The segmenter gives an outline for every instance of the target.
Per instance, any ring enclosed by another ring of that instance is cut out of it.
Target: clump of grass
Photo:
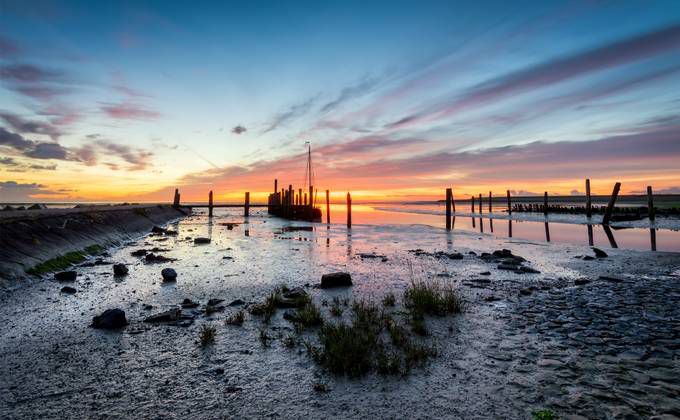
[[[368,330],[359,328],[355,325],[340,324],[324,324],[319,333],[320,348],[307,348],[315,360],[326,367],[332,372],[338,374],[344,374],[354,377],[362,375],[370,371],[373,365],[373,352],[378,346],[379,339],[377,335]]]
[[[338,317],[342,316],[342,315],[344,311],[341,305],[340,299],[338,297],[334,297],[336,298],[333,298],[332,304],[330,308],[330,312],[332,316]]]
[[[434,347],[409,341],[403,348],[405,371],[408,372],[411,368],[424,366],[430,358],[439,355]]]
[[[532,420],[557,420],[557,417],[558,418],[554,412],[548,409],[542,409],[544,410],[539,410],[532,412]]]
[[[268,335],[266,329],[261,329],[259,333],[259,340],[263,347],[270,347],[270,342],[272,338]]]
[[[303,307],[289,314],[289,319],[293,322],[301,325],[307,327],[321,325],[323,321],[320,310],[313,302],[309,302]]]
[[[243,310],[239,310],[239,311],[226,318],[225,323],[228,325],[234,325],[241,326],[244,322],[245,317],[245,313]]]
[[[408,332],[400,325],[393,320],[389,318],[386,322],[387,329],[393,345],[399,348],[403,347],[408,343],[409,339]]]
[[[402,364],[400,355],[396,351],[388,352],[381,349],[377,354],[376,359],[376,370],[379,374],[388,375],[395,375],[400,373],[402,368]]]
[[[417,318],[423,314],[442,316],[447,314],[460,313],[463,309],[463,302],[451,286],[443,286],[437,283],[430,281],[413,281],[404,293],[404,303]]]
[[[394,294],[392,293],[387,293],[383,298],[382,302],[384,307],[394,307],[396,303],[396,298]]]
[[[269,322],[271,318],[276,312],[276,304],[277,294],[278,293],[274,292],[268,296],[263,303],[258,304],[254,305],[249,308],[249,312],[254,315],[263,316],[265,322]]]
[[[200,330],[199,334],[199,338],[201,346],[206,346],[214,343],[216,335],[216,328],[212,326],[207,325],[203,325]]]
[[[423,317],[422,316],[412,315],[410,322],[411,329],[416,335],[424,336],[428,335],[428,331]]]

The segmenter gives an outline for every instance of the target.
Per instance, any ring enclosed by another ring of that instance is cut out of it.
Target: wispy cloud
[[[231,132],[238,135],[245,133],[247,131],[246,127],[245,127],[241,125],[237,125],[231,129]]]
[[[264,134],[285,126],[292,121],[307,113],[317,101],[319,96],[317,94],[316,96],[309,98],[302,102],[291,105],[290,107],[274,116],[265,129],[260,133]]]
[[[54,125],[48,122],[36,121],[30,121],[16,114],[5,111],[0,111],[0,118],[16,132],[24,134],[39,134],[48,136],[55,140],[63,133]]]
[[[111,118],[121,120],[153,120],[158,118],[162,115],[154,110],[149,109],[141,105],[129,102],[122,102],[120,103],[101,103],[100,108],[105,114]]]
[[[680,25],[674,25],[657,31],[605,45],[566,57],[558,58],[502,76],[491,79],[472,87],[454,99],[447,99],[424,110],[407,116],[387,125],[387,128],[405,127],[417,123],[448,117],[471,108],[475,108],[510,96],[527,92],[587,74],[642,60],[680,49]]]

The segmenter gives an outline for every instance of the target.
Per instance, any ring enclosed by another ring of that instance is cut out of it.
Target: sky
[[[179,188],[184,201],[204,201],[213,189],[217,201],[236,202],[249,190],[254,201],[265,201],[276,177],[281,185],[304,186],[306,141],[311,142],[316,188],[331,190],[335,201],[351,191],[355,201],[405,201],[443,198],[445,188],[453,187],[455,197],[494,193],[583,195],[585,178],[591,178],[593,193],[608,194],[616,181],[622,182],[622,193],[637,193],[652,185],[657,193],[680,193],[680,1],[398,1],[238,1],[0,1],[0,202],[41,201],[171,201],[174,189]]]

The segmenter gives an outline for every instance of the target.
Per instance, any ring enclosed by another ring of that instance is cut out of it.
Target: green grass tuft
[[[75,264],[78,264],[86,260],[88,256],[100,254],[104,249],[100,246],[95,244],[87,247],[79,251],[73,251],[56,257],[43,262],[33,267],[26,271],[28,274],[37,276],[52,272],[62,271],[70,267]]]
[[[463,310],[463,302],[451,286],[443,286],[432,281],[412,281],[411,285],[407,289],[404,293],[404,305],[410,309],[415,318],[420,318],[423,314],[442,316],[449,314],[461,313]]]

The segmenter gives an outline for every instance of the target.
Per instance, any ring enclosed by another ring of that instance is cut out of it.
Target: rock
[[[77,272],[75,271],[62,271],[64,272],[59,272],[54,274],[54,276],[55,280],[60,281],[75,281],[77,277]]]
[[[144,322],[149,323],[154,323],[173,322],[177,321],[181,318],[182,312],[180,308],[174,308],[167,311],[150,316],[144,319]]]
[[[600,249],[595,247],[592,248],[592,249],[595,254],[596,257],[599,258],[604,258],[608,257],[608,254]]]
[[[599,279],[616,283],[622,283],[624,280],[620,278],[611,276],[600,275],[602,276],[599,276]]]
[[[523,273],[537,274],[541,272],[531,267],[523,266],[521,266],[520,269]]]
[[[585,261],[587,261],[594,260],[595,258],[594,257],[589,255],[586,255],[581,258]]]
[[[215,306],[219,304],[220,303],[224,302],[224,299],[211,298],[207,303],[208,306]]]
[[[141,250],[136,250],[132,252],[131,251],[131,256],[138,257],[142,257],[147,255],[148,251],[144,249],[139,249]]]
[[[276,300],[276,306],[280,308],[298,308],[304,306],[309,300],[308,294],[304,289],[300,288],[295,288],[279,294]]]
[[[114,264],[113,267],[113,271],[115,276],[124,276],[128,274],[129,270],[127,266],[123,264]]]
[[[164,281],[169,282],[176,281],[177,275],[176,271],[172,268],[166,268],[161,271],[161,275],[162,275]]]
[[[211,240],[210,238],[201,237],[197,237],[195,238],[194,239],[194,244],[210,244]]]
[[[178,232],[177,231],[167,230],[165,232],[166,237],[167,236],[177,236],[178,234]]]
[[[145,256],[145,261],[148,263],[159,263],[166,262],[175,261],[175,259],[165,257],[161,255],[156,255],[152,253],[150,253]]]
[[[47,206],[43,204],[33,204],[26,209],[29,210],[42,210],[47,209]]]
[[[239,306],[244,304],[246,303],[242,300],[240,299],[236,299],[229,303],[228,307],[229,306]]]
[[[590,280],[585,278],[581,278],[579,279],[575,279],[574,281],[574,285],[579,286],[584,285],[590,283]]]
[[[100,315],[93,317],[91,327],[98,329],[116,329],[121,328],[129,324],[128,323],[125,316],[125,312],[122,310],[117,308],[115,309],[109,309],[105,311]]]
[[[151,231],[152,234],[163,234],[167,231],[166,230],[158,226],[154,226]]]
[[[74,288],[69,286],[65,286],[61,288],[61,293],[70,294],[74,294],[78,291]]]
[[[181,306],[186,309],[195,308],[201,305],[197,302],[195,302],[188,298],[185,298],[182,303]]]
[[[487,271],[483,271],[485,272],[480,272],[479,275],[490,276],[491,274],[491,272]]]
[[[523,296],[527,296],[532,294],[532,290],[530,289],[521,289],[519,292],[520,295]]]
[[[322,288],[326,288],[343,287],[352,286],[352,281],[350,273],[340,272],[331,273],[322,275],[320,287]]]
[[[504,264],[499,264],[496,269],[503,270],[513,271],[517,270],[518,267],[516,265]]]

